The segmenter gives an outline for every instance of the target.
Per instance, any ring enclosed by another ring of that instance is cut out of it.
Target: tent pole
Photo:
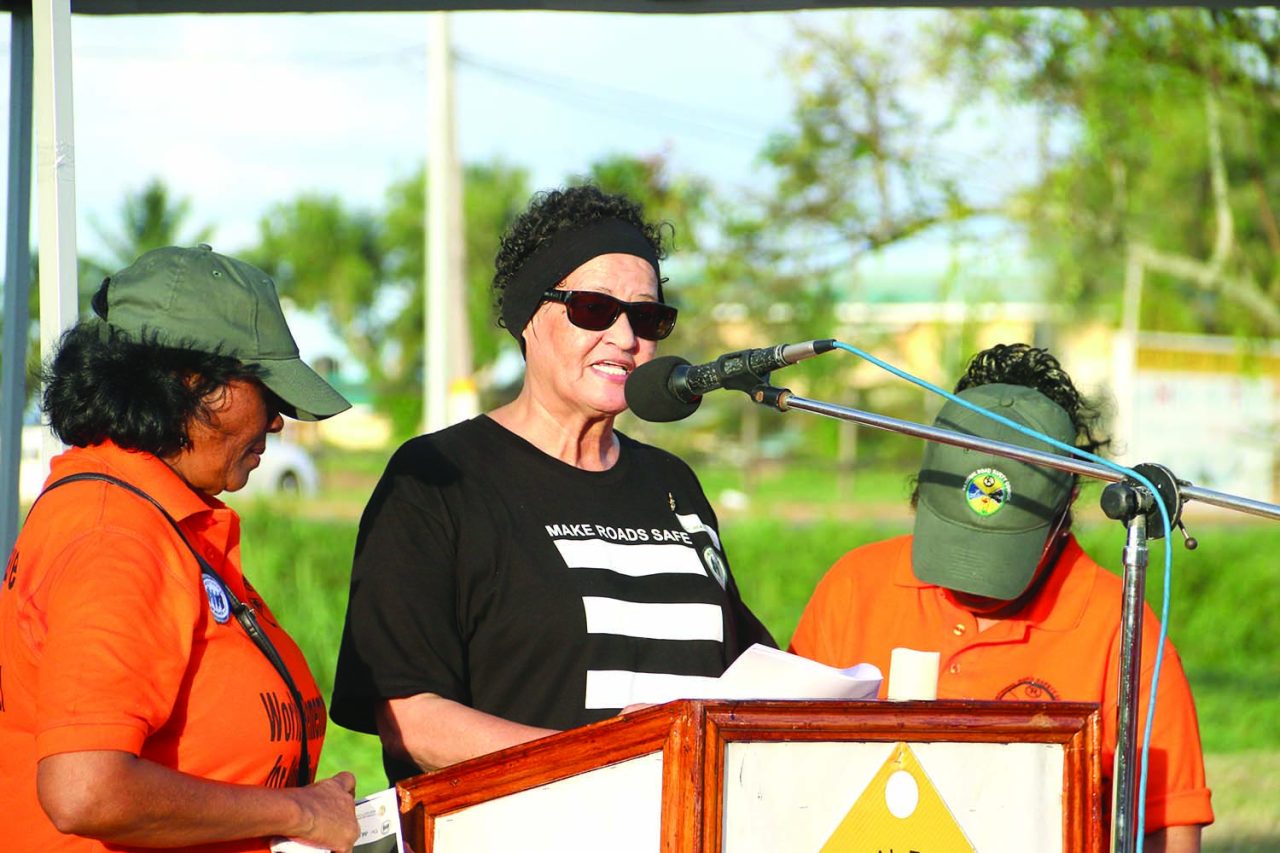
[[[61,335],[77,318],[77,270],[74,124],[73,119],[71,29],[70,0],[43,0],[33,5],[34,43],[34,74],[38,216],[41,358],[49,359]],[[42,465],[47,466],[50,458],[62,449],[53,434],[46,432],[41,450]]]
[[[4,288],[3,362],[0,366],[0,437],[0,498],[0,555],[7,555],[15,542],[19,523],[19,482],[21,463],[22,418],[26,398],[25,375],[29,319],[27,306],[30,287],[30,204],[32,153],[32,16],[30,3],[17,2],[11,14],[7,216]]]

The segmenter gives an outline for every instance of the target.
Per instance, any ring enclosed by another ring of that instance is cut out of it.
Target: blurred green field
[[[1193,505],[1185,516],[1201,547],[1186,552],[1175,533],[1170,630],[1195,692],[1218,822],[1205,835],[1207,851],[1280,851],[1280,523],[1241,523],[1237,515],[1213,514]],[[762,473],[750,484],[736,471],[709,468],[703,475],[709,494],[721,509],[724,540],[746,600],[785,646],[817,578],[849,547],[910,530],[909,483],[898,473],[861,473],[843,482],[833,470],[781,470]],[[243,506],[245,567],[253,580],[306,652],[326,696],[331,690],[359,509],[373,482],[367,473],[312,502]],[[320,767],[322,774],[348,768],[357,773],[361,793],[385,787],[376,739],[331,725]],[[1077,529],[1087,550],[1105,565],[1118,564],[1125,531],[1117,523],[1105,521],[1096,510],[1096,494],[1086,493],[1077,504]],[[1148,598],[1159,613],[1163,581],[1163,544],[1153,542]]]

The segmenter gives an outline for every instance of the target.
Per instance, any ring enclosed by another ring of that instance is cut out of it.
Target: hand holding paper
[[[352,853],[405,853],[400,820],[396,788],[389,788],[355,801],[355,815],[359,828],[359,835]],[[271,844],[271,853],[316,853],[325,849],[299,842],[280,839]]]

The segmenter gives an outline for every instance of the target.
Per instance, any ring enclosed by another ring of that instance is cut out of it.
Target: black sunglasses
[[[667,337],[674,328],[677,316],[677,309],[670,305],[653,301],[625,302],[605,293],[593,291],[553,290],[545,292],[542,300],[559,302],[565,305],[568,319],[574,326],[591,331],[602,331],[611,327],[624,311],[635,335],[648,340],[661,340]]]

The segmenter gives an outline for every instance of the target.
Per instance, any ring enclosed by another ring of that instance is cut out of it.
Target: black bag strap
[[[151,503],[164,517],[195,558],[203,574],[212,578],[227,598],[232,613],[245,632],[280,675],[293,699],[299,716],[300,746],[301,754],[297,779],[300,786],[308,784],[311,779],[307,714],[300,691],[277,649],[263,630],[252,607],[242,602],[202,555],[193,547],[176,521],[158,501],[141,489],[126,481],[107,474],[95,472],[82,472],[63,477],[46,486],[28,511],[28,515],[41,498],[51,490],[71,483],[85,481],[101,481],[116,485]]]

